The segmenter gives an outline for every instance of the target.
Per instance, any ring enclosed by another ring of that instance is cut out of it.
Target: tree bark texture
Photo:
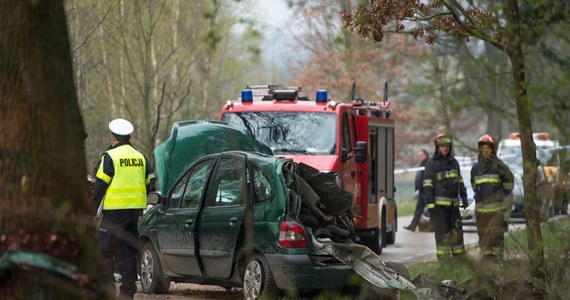
[[[525,213],[528,239],[530,271],[533,277],[539,280],[546,280],[544,266],[544,250],[541,232],[540,221],[540,211],[541,203],[537,196],[536,184],[537,180],[537,168],[539,164],[536,157],[536,146],[533,140],[532,133],[530,106],[526,88],[525,68],[520,29],[520,16],[518,10],[518,4],[517,0],[507,0],[506,13],[509,25],[509,42],[507,46],[507,53],[511,62],[513,70],[513,79],[518,120],[519,134],[520,135],[523,160],[523,185],[524,191]]]
[[[48,255],[76,266],[88,281],[96,282],[99,277],[100,257],[93,220],[95,208],[91,202],[87,185],[83,142],[86,137],[73,79],[72,63],[63,0],[3,0],[0,5],[0,254],[5,254],[7,250],[25,250]],[[0,299],[39,299],[26,279],[31,274],[10,271],[0,287]],[[52,284],[55,274],[51,276],[35,276],[36,282],[31,284],[42,286],[43,299],[66,299],[69,291],[60,284]],[[92,293],[80,287],[79,298],[91,298]]]

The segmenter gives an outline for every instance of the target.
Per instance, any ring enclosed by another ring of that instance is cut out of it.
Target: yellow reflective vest
[[[102,160],[96,176],[104,181],[109,185],[104,198],[103,210],[134,209],[145,209],[147,204],[146,187],[148,181],[146,177],[146,160],[144,156],[130,145],[126,144],[107,151],[112,160],[114,168],[114,175],[111,177],[104,173],[103,167],[104,161]]]

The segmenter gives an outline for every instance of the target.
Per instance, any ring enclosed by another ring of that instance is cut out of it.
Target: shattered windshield
[[[223,121],[247,128],[255,137],[256,139],[270,147],[275,154],[292,154],[315,155],[332,155],[336,153],[336,139],[337,123],[335,114],[328,113],[306,112],[237,112],[225,113],[222,118]]]

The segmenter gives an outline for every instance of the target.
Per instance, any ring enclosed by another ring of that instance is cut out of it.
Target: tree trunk
[[[541,232],[540,221],[540,203],[537,197],[536,186],[536,182],[538,162],[536,156],[536,146],[532,137],[532,131],[530,115],[530,105],[526,90],[524,56],[522,49],[522,44],[520,32],[520,19],[517,0],[508,0],[506,10],[510,33],[509,40],[507,47],[507,52],[513,68],[513,80],[515,91],[519,131],[521,142],[523,165],[523,180],[525,211],[528,239],[530,270],[534,278],[542,281],[546,279],[544,265],[544,250]]]
[[[18,264],[12,265],[8,271],[5,264],[0,272],[9,271],[0,284],[0,299],[37,299],[43,292],[41,299],[75,299],[102,298],[87,287],[100,279],[100,253],[93,224],[94,206],[90,199],[87,185],[83,141],[86,136],[77,100],[73,78],[72,62],[63,1],[49,0],[4,0],[0,12],[0,133],[0,251],[2,255],[26,250],[39,260],[42,255],[64,261],[79,268],[80,278],[70,278],[66,282],[78,289],[63,287],[54,267],[21,271]]]

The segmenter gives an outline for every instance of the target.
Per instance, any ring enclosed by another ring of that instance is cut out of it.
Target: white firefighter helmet
[[[109,128],[113,134],[121,136],[126,136],[131,134],[134,130],[134,128],[132,124],[128,121],[124,119],[119,118],[114,120],[109,123]]]

